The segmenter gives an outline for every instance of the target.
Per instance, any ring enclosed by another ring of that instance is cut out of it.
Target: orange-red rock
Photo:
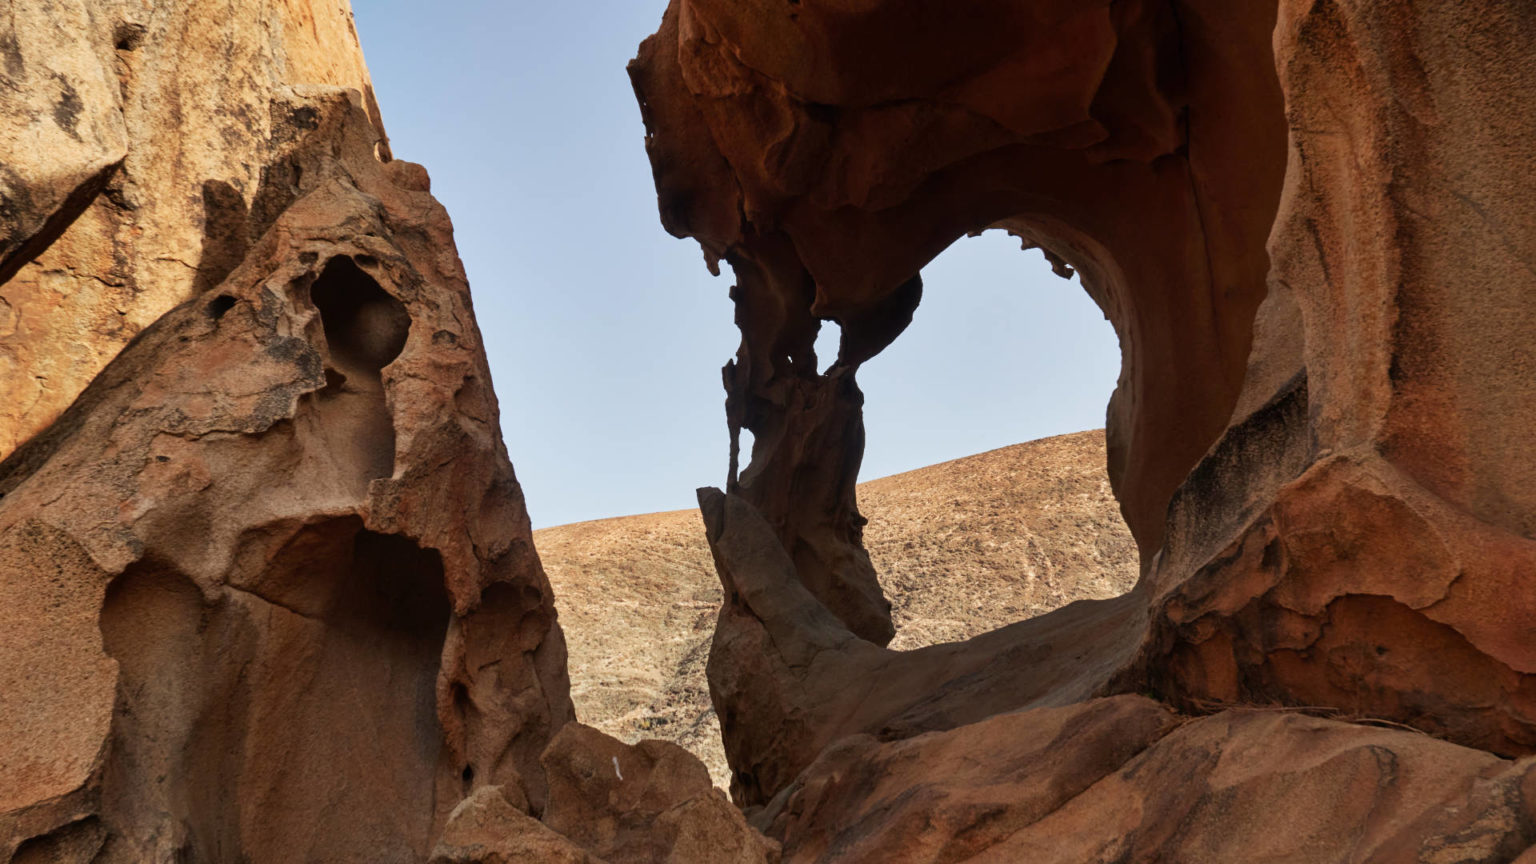
[[[387,156],[388,149],[347,0],[212,0],[145,3],[132,0],[29,0],[13,3],[0,21],[0,395],[0,459],[50,424],[137,333],[175,306],[216,286],[236,267],[291,200],[292,165],[285,161],[281,138],[290,121],[269,108],[296,88],[339,87],[355,90],[364,98],[377,148]]]
[[[984,2],[964,13],[901,0],[778,4],[677,0],[630,68],[645,119],[664,227],[733,265],[741,351],[726,369],[727,423],[754,432],[752,462],[702,502],[726,596],[709,669],[739,803],[763,804],[847,733],[895,738],[968,724],[995,712],[1122,692],[1150,692],[1191,713],[1247,704],[1312,705],[1392,720],[1504,756],[1536,752],[1536,659],[1532,655],[1533,477],[1536,209],[1528,192],[1536,161],[1536,54],[1528,9],[1510,0],[1428,6],[1403,2]],[[1109,473],[1143,557],[1139,589],[1091,611],[1075,606],[944,649],[949,659],[883,653],[887,613],[864,551],[854,486],[864,437],[856,372],[901,332],[921,298],[920,269],[958,236],[990,227],[1008,228],[1081,277],[1121,336],[1124,371],[1108,412]],[[821,319],[843,326],[838,362],[820,375],[811,346]]]
[[[827,750],[757,818],[784,840],[785,860],[800,862],[1060,862],[1362,862],[1509,861],[1536,841],[1528,792],[1536,782],[1536,759],[1510,764],[1494,756],[1401,730],[1371,728],[1285,712],[1233,710],[1195,721],[1176,717],[1147,698],[1124,696],[1065,707],[1006,714],[954,730],[885,744],[868,736],[850,738]]]

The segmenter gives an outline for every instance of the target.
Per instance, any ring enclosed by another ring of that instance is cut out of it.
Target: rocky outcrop
[[[1509,861],[1536,842],[1528,789],[1536,779],[1536,759],[1509,764],[1491,755],[1397,729],[1376,729],[1277,711],[1230,711],[1197,720],[1178,718],[1145,697],[1124,696],[1001,716],[948,732],[885,743],[864,735],[845,739],[826,751],[756,819],[784,840],[785,860],[811,862],[1033,862],[1071,864],[1088,861],[1369,861],[1374,862]]]
[[[896,4],[770,6],[678,0],[630,68],[647,125],[664,226],[732,264],[742,348],[726,372],[728,422],[754,433],[752,462],[730,481],[711,535],[729,598],[717,631],[711,681],[731,757],[782,762],[771,780],[737,766],[755,787],[741,802],[760,805],[836,735],[889,722],[907,706],[888,705],[861,718],[842,710],[836,730],[795,721],[808,735],[798,744],[775,731],[805,703],[833,705],[868,686],[944,707],[901,722],[912,733],[1050,699],[1081,698],[1131,682],[1147,617],[1148,594],[993,633],[938,667],[901,658],[899,675],[875,650],[892,637],[886,604],[868,564],[853,486],[864,441],[855,373],[901,332],[921,298],[920,267],[957,238],[990,227],[1003,227],[1046,250],[1060,272],[1077,271],[1120,335],[1125,363],[1108,418],[1108,473],[1146,565],[1161,547],[1166,511],[1175,489],[1222,432],[1243,384],[1255,310],[1265,293],[1265,244],[1284,179],[1285,123],[1279,83],[1267,62],[1273,9],[1212,3],[988,3],[964,16]],[[803,650],[750,634],[786,625],[773,615],[806,613],[801,600],[769,610],[770,597],[741,590],[755,569],[788,574],[828,611],[827,632],[847,630],[862,661],[807,670],[790,657]],[[819,375],[812,346],[821,319],[836,319],[843,333],[838,359]],[[772,695],[783,667],[826,680]],[[757,536],[759,517],[778,540]],[[989,694],[964,708],[976,687]]]
[[[854,371],[900,334],[921,297],[920,267],[964,234],[1002,226],[1050,252],[1059,269],[1075,268],[1120,335],[1126,363],[1109,414],[1110,474],[1129,524],[1147,557],[1157,550],[1169,496],[1225,426],[1243,381],[1253,313],[1265,293],[1266,243],[1286,168],[1282,95],[1268,58],[1274,11],[1263,4],[986,2],[959,16],[939,5],[888,2],[783,4],[674,0],[658,33],[644,44],[630,71],[646,120],[663,224],[673,233],[698,239],[708,257],[733,264],[743,346],[727,375],[730,421],[755,435],[752,464],[740,478],[741,492],[775,524],[811,588],[862,635],[861,615],[878,615],[878,601],[860,611],[822,587],[831,551],[812,567],[799,549],[825,544],[816,531],[836,531],[851,569],[858,554],[851,479],[862,446]],[[845,337],[832,374],[820,377],[810,356],[819,319],[836,319]],[[838,487],[769,488],[812,473],[797,484],[847,482]]]
[[[1519,2],[981,0],[966,11],[906,0],[675,0],[633,67],[665,227],[733,266],[741,349],[725,370],[727,424],[755,436],[747,466],[733,444],[725,490],[700,490],[701,518],[723,597],[706,670],[738,810],[691,755],[665,742],[620,743],[572,721],[563,641],[510,464],[464,277],[424,170],[388,153],[344,4],[302,0],[148,4],[27,0],[10,9],[0,45],[0,379],[11,398],[0,412],[0,505],[0,849],[9,861],[841,861],[1529,861],[1535,835],[1532,563],[1536,208],[1531,203],[1536,18]],[[900,335],[922,297],[921,267],[963,233],[1008,229],[1082,279],[1121,335],[1124,372],[1107,416],[1107,473],[1139,552],[1141,579],[1128,594],[1071,604],[970,638],[903,652],[870,554],[856,484],[864,439],[857,371]],[[814,340],[823,319],[842,325],[838,359],[819,373]]]
[[[756,832],[710,780],[699,760],[673,743],[651,740],[628,746],[587,726],[566,724],[542,757],[549,798],[542,822],[530,816],[526,801],[509,799],[498,787],[482,787],[456,808],[431,859],[434,864],[503,864],[507,862],[570,862],[576,864],[688,864],[708,861],[723,864],[776,864],[780,859],[779,845]]]
[[[1378,718],[1445,738],[1465,769],[1456,782],[1483,818],[1519,781],[1477,792],[1504,758],[1536,753],[1531,646],[1531,436],[1536,216],[1530,197],[1534,17],[1510,0],[1431,6],[1407,2],[984,2],[959,15],[938,4],[675,0],[632,66],[665,227],[733,265],[741,348],[725,374],[728,424],[754,433],[752,461],[700,499],[725,597],[708,670],[739,804],[766,807],[826,770],[836,795],[764,826],[794,860],[900,860],[889,838],[861,846],[860,832],[927,794],[917,772],[878,775],[887,748],[915,764],[939,757],[916,743],[976,737],[972,759],[1007,758],[993,720],[1118,694],[1151,693],[1188,716],[1244,706],[1296,706],[1344,718]],[[950,646],[892,653],[888,607],[869,565],[854,484],[864,439],[856,372],[900,334],[921,299],[921,267],[959,236],[988,228],[1008,229],[1081,278],[1121,336],[1123,373],[1108,413],[1109,475],[1141,552],[1142,580],[1125,598],[1075,605]],[[1307,774],[1293,794],[1344,803],[1356,782],[1416,803],[1398,815],[1340,809],[1370,843],[1291,836],[1273,854],[1291,860],[1502,860],[1530,842],[1519,824],[1475,850],[1423,833],[1441,794],[1392,769],[1372,781]],[[1213,813],[1178,735],[1168,735],[1163,783],[1178,786],[1170,805],[1126,804],[1151,821],[1108,828],[1085,792],[1057,812],[1084,808],[1087,834],[1120,838],[1061,860],[1224,857],[1243,832],[1181,848],[1167,826]],[[919,845],[946,860],[1055,860],[1024,841],[976,841],[965,819],[945,817]],[[1241,749],[1258,722],[1225,712],[1198,723],[1215,747]],[[1400,752],[1366,725],[1327,727],[1351,754]],[[844,334],[835,364],[818,374],[813,337],[829,318]],[[1283,770],[1257,760],[1254,790],[1287,788]],[[1244,817],[1287,831],[1256,790]],[[932,795],[962,800],[991,779],[966,778]],[[887,781],[889,808],[862,796]],[[1054,746],[1094,747],[1069,731]],[[847,844],[830,838],[862,819]]]
[[[1535,123],[1529,103],[1515,95],[1536,86],[1536,59],[1529,47],[1536,21],[1521,4],[1493,2],[1442,5],[1282,2],[1274,43],[1291,126],[1286,190],[1271,239],[1272,288],[1258,323],[1244,411],[1180,494],[1170,518],[1170,542],[1150,575],[1160,610],[1149,657],[1158,688],[1186,706],[1258,701],[1327,705],[1395,720],[1507,756],[1536,752],[1536,660],[1529,635],[1536,608],[1526,577],[1536,560],[1529,418],[1536,414],[1536,386],[1527,373],[1535,321],[1536,210],[1528,193],[1536,146],[1524,131]]]
[[[203,279],[169,278],[125,312],[158,318],[94,378],[64,414],[0,464],[0,858],[19,861],[424,861],[451,810],[477,786],[512,788],[539,811],[549,798],[538,759],[571,714],[563,644],[516,480],[500,439],[496,403],[449,221],[420,166],[390,160],[362,93],[337,87],[279,86],[261,63],[240,53],[210,66],[253,74],[224,81],[240,98],[185,73],[199,55],[156,61],[188,47],[278,51],[290,30],[344,48],[312,14],[344,16],[346,7],[235,5],[228,10],[159,3],[142,28],[98,3],[77,15],[92,25],[63,37],[59,3],[20,3],[15,19],[9,75],[50,75],[33,61],[84,70],[99,34],[117,32],[119,61],[150,77],[96,90],[52,80],[79,93],[78,130],[115,130],[119,170],[37,220],[5,223],[27,261],[0,286],[12,311],[38,328],[11,332],[19,344],[59,360],[71,352],[37,287],[51,278],[65,309],[112,313],[112,304],[78,286],[111,284],[121,274],[79,250],[118,242],[123,273],[144,272],[181,237],[202,254]],[[249,186],[208,193],[240,214],[188,211],[189,175],[155,173],[155,164],[200,171],[249,159]],[[7,176],[42,202],[69,182]],[[202,106],[228,113],[211,131],[235,143],[208,147]],[[47,398],[61,399],[96,372],[89,361]],[[133,333],[125,326],[112,341],[81,335],[105,359]],[[20,436],[49,412],[32,406],[6,433]],[[292,72],[306,55],[302,40],[282,53]],[[100,93],[137,100],[138,109],[91,101]],[[36,178],[74,176],[43,163]],[[323,59],[331,71],[346,68],[346,53]],[[32,118],[45,127],[63,113]]]
[[[293,121],[269,108],[290,87],[329,86],[360,92],[374,133],[370,148],[389,153],[346,0],[224,0],[149,4],[124,0],[27,0],[0,17],[0,394],[0,459],[50,424],[133,337],[165,312],[224,281],[292,201],[299,180],[283,149]]]
[[[907,650],[961,640],[1086,599],[1104,599],[1124,593],[1135,583],[1138,573],[1134,543],[1120,518],[1104,472],[1104,435],[1091,431],[1030,442],[859,484],[860,507],[871,516],[863,538],[892,607],[896,634],[891,647]],[[560,619],[569,649],[572,695],[580,720],[627,742],[656,738],[675,742],[701,757],[717,784],[728,788],[730,776],[704,671],[722,595],[697,510],[624,517],[541,529],[533,537],[560,604]]]

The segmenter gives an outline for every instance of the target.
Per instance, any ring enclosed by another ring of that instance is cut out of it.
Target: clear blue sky
[[[723,484],[728,455],[720,370],[739,342],[727,293],[732,276],[710,277],[695,243],[673,239],[660,228],[641,122],[624,66],[662,18],[662,0],[600,0],[544,3],[353,0],[356,20],[394,154],[429,168],[435,193],[453,217],[500,401],[502,429],[536,527],[628,514],[692,507],[695,487]],[[1044,436],[1102,426],[1107,400],[1119,370],[1119,351],[1111,327],[1082,290],[1053,276],[1037,251],[1021,253],[1012,237],[992,232],[957,243],[925,270],[925,298],[909,331],[859,372],[866,399],[868,446],[862,478],[869,479]]]

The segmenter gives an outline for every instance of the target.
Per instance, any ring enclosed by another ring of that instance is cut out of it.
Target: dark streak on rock
[[[53,109],[53,119],[58,126],[78,141],[82,140],[78,131],[79,118],[85,107],[78,93],[71,83],[62,75],[55,73],[54,78],[59,83],[61,94]]]

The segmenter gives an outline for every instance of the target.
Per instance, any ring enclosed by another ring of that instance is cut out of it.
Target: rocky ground
[[[1121,518],[1105,474],[1104,434],[1097,430],[1029,442],[868,482],[859,487],[869,552],[892,604],[898,632],[890,647],[904,650],[963,639],[1083,599],[1111,597],[1130,589],[1138,573],[1135,545]],[[702,758],[717,783],[724,784],[726,765],[704,672],[721,593],[698,512],[689,510],[578,523],[535,531],[535,540],[554,590],[569,649],[572,696],[581,720],[628,742],[656,737],[681,744]]]

